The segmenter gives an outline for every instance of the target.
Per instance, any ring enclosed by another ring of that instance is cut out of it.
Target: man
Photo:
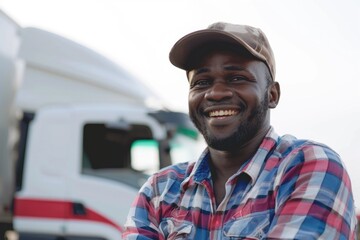
[[[270,110],[277,106],[280,95],[280,86],[275,80],[275,59],[265,34],[259,29],[248,26],[223,23],[215,23],[208,28],[188,34],[175,43],[170,53],[170,61],[176,66],[186,71],[190,87],[189,94],[189,113],[192,120],[205,139],[208,146],[198,160],[193,163],[184,163],[168,167],[153,175],[142,188],[130,211],[123,237],[127,239],[327,239],[355,239],[356,220],[354,204],[349,177],[338,155],[330,148],[322,144],[307,140],[299,140],[290,135],[278,136],[270,124]]]

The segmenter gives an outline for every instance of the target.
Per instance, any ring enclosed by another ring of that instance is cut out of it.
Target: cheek
[[[189,108],[194,108],[198,107],[198,106],[201,101],[201,95],[190,91],[188,95],[188,100]]]
[[[248,103],[246,104],[256,104],[259,102],[261,102],[264,97],[267,93],[262,90],[261,88],[257,87],[253,86],[255,87],[249,87],[245,89],[238,90],[237,93],[238,96],[243,99]]]

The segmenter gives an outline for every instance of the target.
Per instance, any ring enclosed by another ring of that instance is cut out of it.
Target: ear
[[[269,103],[268,107],[271,108],[275,108],[277,105],[279,101],[280,97],[280,86],[278,82],[272,82],[268,88],[269,99]]]

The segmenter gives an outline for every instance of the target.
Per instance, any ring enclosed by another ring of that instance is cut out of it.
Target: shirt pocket
[[[179,221],[175,219],[169,218],[167,218],[160,223],[160,229],[165,238],[165,239],[172,240],[193,239],[193,238],[195,234],[195,228],[192,223],[185,221]]]
[[[270,223],[270,214],[267,210],[267,212],[259,212],[250,214],[246,216],[237,218],[232,220],[228,222],[224,225],[223,234],[224,232],[225,239],[263,239],[266,235],[269,229]]]

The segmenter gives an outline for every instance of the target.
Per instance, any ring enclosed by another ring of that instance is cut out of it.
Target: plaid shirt
[[[305,140],[299,140],[289,135],[279,137],[271,127],[255,155],[226,182],[226,194],[220,205],[216,206],[209,166],[209,153],[206,149],[197,162],[180,164],[168,167],[153,175],[144,185],[130,210],[123,238],[128,239],[279,239],[356,239],[356,221],[354,204],[349,177],[338,155],[325,145]]]

